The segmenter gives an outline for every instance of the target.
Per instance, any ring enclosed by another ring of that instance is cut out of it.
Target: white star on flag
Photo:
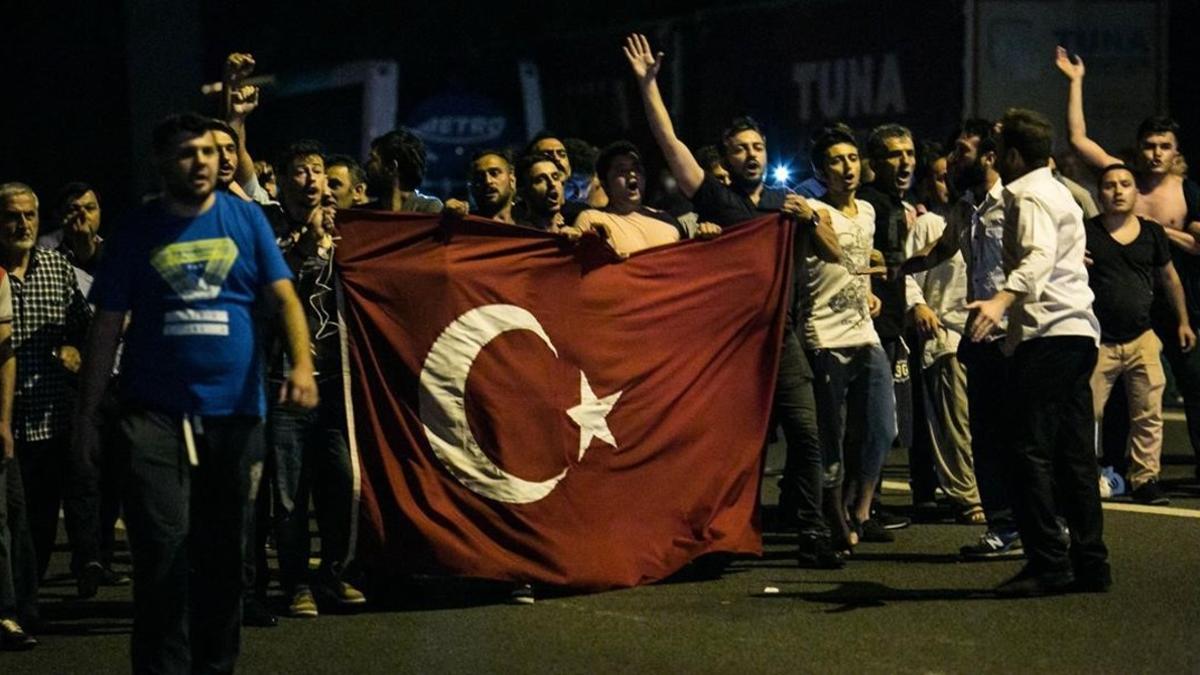
[[[624,391],[618,391],[602,398],[597,398],[591,387],[586,375],[581,370],[580,394],[581,402],[566,411],[569,416],[580,428],[579,460],[583,459],[585,453],[593,438],[598,438],[617,449],[617,444],[605,419]]]

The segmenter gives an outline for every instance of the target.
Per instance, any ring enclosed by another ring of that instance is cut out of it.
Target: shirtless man
[[[1172,246],[1172,257],[1184,288],[1188,312],[1194,326],[1200,313],[1200,259],[1195,258],[1200,249],[1200,185],[1184,177],[1179,169],[1182,163],[1178,141],[1178,125],[1167,117],[1151,117],[1142,122],[1137,132],[1137,153],[1133,160],[1139,192],[1133,214],[1162,224]],[[1153,311],[1154,327],[1164,345],[1164,351],[1184,400],[1190,441],[1197,460],[1197,477],[1200,478],[1200,352],[1186,353],[1179,349],[1175,321],[1164,296],[1160,292]],[[1067,122],[1071,146],[1087,164],[1097,170],[1123,162],[1087,136],[1082,89],[1085,68],[1081,57],[1071,56],[1062,46],[1056,49],[1056,66],[1070,81]]]

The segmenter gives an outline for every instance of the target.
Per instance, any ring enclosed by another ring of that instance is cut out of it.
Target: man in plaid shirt
[[[82,295],[72,265],[61,253],[36,247],[39,226],[37,197],[28,186],[18,183],[0,184],[0,265],[9,273],[14,314],[13,347],[18,362],[12,429],[27,500],[27,516],[37,562],[37,579],[45,575],[57,531],[58,511],[64,496],[68,531],[75,554],[73,565],[77,573],[96,558],[95,494],[80,479],[88,474],[70,458],[70,426],[74,403],[73,382],[80,365],[78,345],[82,344],[92,312]]]

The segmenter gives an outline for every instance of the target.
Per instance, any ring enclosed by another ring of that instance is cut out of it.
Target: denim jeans
[[[232,673],[240,647],[244,508],[248,501],[250,464],[262,458],[263,435],[260,417],[205,417],[193,426],[199,465],[190,466],[185,449],[181,416],[132,407],[121,413],[120,436],[130,450],[131,466],[126,488],[126,514],[134,571],[134,624],[131,653],[134,673]]]
[[[314,499],[321,542],[321,575],[326,578],[338,578],[349,557],[349,537],[352,517],[353,477],[348,445],[342,384],[338,381],[320,386],[320,404],[313,410],[303,411],[280,405],[273,406],[268,417],[268,438],[274,458],[276,531],[282,586],[290,593],[300,586],[308,586],[308,563],[310,548],[308,503],[310,491]]]
[[[878,345],[865,345],[847,348],[820,349],[809,352],[810,361],[814,374],[814,392],[816,397],[820,436],[824,454],[824,484],[826,488],[840,485],[845,479],[848,465],[860,482],[873,482],[879,478],[886,455],[897,433],[892,365],[885,351]],[[846,458],[846,447],[857,448],[856,457]],[[854,434],[860,442],[846,444],[847,434]]]

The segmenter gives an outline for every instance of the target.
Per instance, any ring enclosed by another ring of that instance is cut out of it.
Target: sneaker
[[[29,651],[38,645],[38,641],[31,635],[25,632],[19,624],[14,619],[0,619],[0,650],[7,651]]]
[[[872,509],[870,521],[875,521],[885,530],[895,530],[907,528],[911,525],[911,519],[907,517],[894,513],[882,507],[877,506]]]
[[[105,567],[99,583],[103,586],[115,586],[117,587],[130,585],[132,582],[131,578],[127,575],[117,572],[110,567]]]
[[[104,567],[99,561],[92,561],[85,564],[77,576],[77,587],[78,597],[82,599],[89,599],[95,597],[104,575]]]
[[[845,567],[845,561],[843,556],[832,548],[828,537],[814,534],[800,534],[798,553],[797,552],[798,563],[801,568],[814,569],[839,569]]]
[[[857,525],[857,531],[860,542],[886,543],[891,543],[895,541],[895,537],[876,516]]]
[[[1024,555],[1023,548],[1019,534],[1016,530],[989,530],[982,535],[976,544],[966,545],[960,548],[960,553],[965,560],[982,560],[1015,559]]]
[[[530,605],[536,602],[533,586],[529,584],[517,584],[510,594],[510,603],[517,604]]]
[[[1125,494],[1127,489],[1124,478],[1111,466],[1107,466],[1102,468],[1099,478],[1099,483],[1100,497],[1103,499],[1108,499]]]
[[[250,627],[275,627],[278,623],[278,619],[266,606],[263,601],[255,597],[248,597],[243,600],[242,619],[242,625]]]
[[[310,589],[306,588],[299,588],[293,593],[291,601],[289,605],[289,615],[294,618],[316,618],[318,615],[318,608],[314,596]]]
[[[329,602],[344,607],[362,605],[366,603],[366,598],[363,593],[350,584],[340,580],[335,579],[325,583],[316,585],[315,589],[322,602]]]
[[[1027,564],[1018,574],[996,587],[995,591],[997,595],[1004,597],[1028,597],[1064,593],[1073,588],[1075,584],[1075,578],[1073,572],[1069,569],[1051,572],[1038,572],[1031,565]]]
[[[1148,505],[1166,505],[1170,504],[1170,500],[1163,491],[1157,480],[1158,479],[1151,479],[1133,490],[1132,495],[1133,500],[1138,503]]]

